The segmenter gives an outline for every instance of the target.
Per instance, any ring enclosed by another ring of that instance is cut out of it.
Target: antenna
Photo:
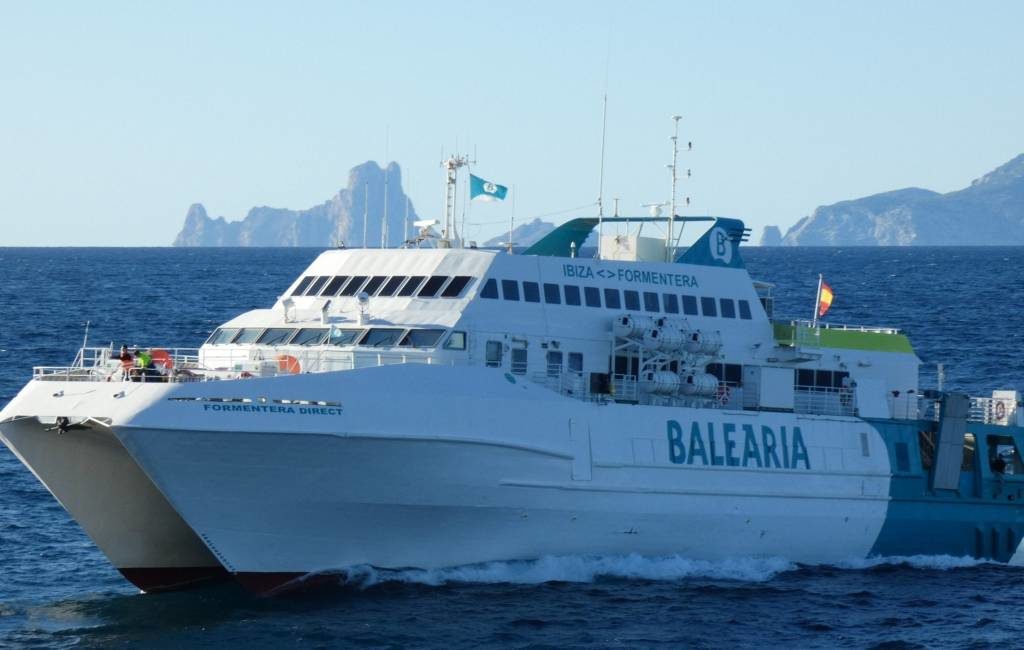
[[[597,202],[598,210],[598,244],[596,258],[600,260],[600,243],[603,236],[603,191],[606,139],[607,113],[607,91],[603,96],[602,124],[601,145],[600,165],[599,180],[599,194]]]
[[[441,239],[439,243],[441,247],[450,248],[453,241],[459,241],[455,231],[456,215],[456,203],[457,173],[460,168],[469,165],[472,161],[465,155],[453,154],[441,163],[442,168],[446,170],[446,185],[444,210],[446,215]]]
[[[515,206],[516,194],[515,185],[512,186],[512,208],[510,216],[509,236],[507,252],[511,255],[513,252],[513,234],[514,226]]]
[[[408,236],[409,216],[410,200],[407,194],[406,196],[406,201],[404,223],[403,241],[407,242],[409,238]]]
[[[363,235],[363,248],[367,248],[367,235],[368,213],[368,182],[364,182],[364,212]]]
[[[668,228],[666,238],[665,249],[666,261],[670,261],[674,258],[673,249],[674,220],[676,215],[676,197],[677,175],[678,143],[678,128],[681,115],[673,115],[671,119],[674,121],[674,133],[671,138],[673,151],[672,162],[670,166],[671,172],[671,186],[670,213],[668,219]]]
[[[384,179],[384,196],[383,219],[381,234],[381,248],[385,250],[388,246],[388,200],[389,178],[389,141],[390,135],[389,130],[389,126],[386,126],[386,131]]]

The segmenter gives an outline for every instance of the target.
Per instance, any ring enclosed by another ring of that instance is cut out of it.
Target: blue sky
[[[255,204],[302,209],[324,201],[345,184],[350,166],[387,155],[404,166],[408,190],[422,216],[438,216],[441,203],[440,154],[457,146],[476,150],[479,175],[516,188],[516,215],[521,220],[594,202],[597,197],[602,93],[609,93],[605,201],[621,196],[622,212],[641,213],[640,204],[667,199],[671,114],[682,114],[681,138],[695,142],[680,164],[694,171],[679,193],[692,198],[690,213],[742,217],[757,233],[766,223],[787,227],[819,205],[905,186],[951,191],[1024,151],[1024,2],[450,2],[330,2],[18,3],[0,0],[0,245],[167,245],[173,240],[191,203],[202,201],[211,215],[239,219]],[[512,205],[473,205],[471,222],[505,222]],[[475,227],[473,238],[498,234],[502,224]]]

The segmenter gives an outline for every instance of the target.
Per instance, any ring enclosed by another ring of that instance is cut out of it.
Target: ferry
[[[551,556],[639,554],[713,560],[736,557],[782,557],[798,563],[834,563],[879,556],[950,555],[1024,564],[1024,411],[1014,390],[979,396],[920,388],[921,363],[906,335],[897,329],[774,318],[773,287],[748,275],[740,247],[749,232],[738,219],[705,217],[600,217],[573,218],[522,252],[476,249],[457,236],[449,204],[442,232],[424,223],[419,237],[398,249],[338,248],[322,252],[270,307],[246,312],[218,327],[197,350],[150,348],[156,369],[127,368],[113,348],[83,348],[68,367],[36,367],[30,381],[0,413],[0,438],[73,517],[124,576],[145,592],[175,589],[230,577],[262,595],[279,592],[354,566],[426,569]],[[676,249],[676,226],[708,228],[689,248]],[[595,257],[577,255],[594,229],[602,233]],[[447,160],[449,197],[464,159]],[[668,228],[665,238],[642,236],[652,220]]]

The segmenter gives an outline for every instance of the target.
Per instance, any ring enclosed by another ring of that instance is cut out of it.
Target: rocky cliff
[[[765,226],[760,240],[759,245],[763,247],[768,246],[778,246],[782,245],[782,235],[778,226],[769,225],[771,226]]]
[[[784,245],[856,246],[863,245],[1024,245],[1024,153],[993,171],[974,181],[966,188],[945,194],[918,188],[906,188],[817,208],[812,215],[803,218],[788,230],[783,240]]]
[[[400,167],[393,162],[383,169],[375,162],[369,161],[350,169],[347,185],[326,202],[304,210],[294,210],[266,207],[253,207],[241,221],[227,221],[224,217],[210,218],[202,204],[194,204],[189,208],[183,227],[174,242],[174,246],[303,246],[324,247],[336,245],[339,236],[347,246],[363,246],[364,208],[367,212],[366,234],[367,244],[372,247],[380,246],[385,202],[385,175],[387,180],[388,229],[387,246],[398,246],[404,239],[407,198],[402,189]],[[409,235],[414,235],[411,222],[418,219],[410,200],[409,207]]]

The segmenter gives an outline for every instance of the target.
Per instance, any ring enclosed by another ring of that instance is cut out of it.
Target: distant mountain
[[[555,229],[555,224],[536,218],[531,221],[515,227],[512,232],[512,241],[516,247],[525,247],[531,245]],[[492,238],[486,241],[481,245],[484,247],[498,247],[507,246],[509,239],[507,228],[505,233]]]
[[[1024,245],[1024,153],[960,190],[944,194],[918,188],[906,188],[817,208],[812,215],[803,218],[788,230],[783,240],[783,245],[853,246],[870,245],[902,246],[915,245]]]
[[[772,246],[778,246],[782,245],[782,235],[778,226],[769,225],[765,227],[760,240],[759,245],[763,247]]]
[[[326,202],[304,210],[263,207],[253,207],[242,221],[227,221],[223,216],[211,220],[202,204],[196,203],[189,208],[183,227],[174,241],[174,246],[302,246],[325,247],[336,245],[339,233],[343,242],[350,246],[363,246],[364,208],[367,208],[366,239],[370,247],[380,246],[384,211],[385,174],[387,178],[388,229],[387,246],[398,246],[404,239],[407,196],[402,191],[400,166],[392,161],[385,170],[372,160],[350,169],[347,185]],[[409,201],[409,236],[414,235],[412,224],[418,217]]]

